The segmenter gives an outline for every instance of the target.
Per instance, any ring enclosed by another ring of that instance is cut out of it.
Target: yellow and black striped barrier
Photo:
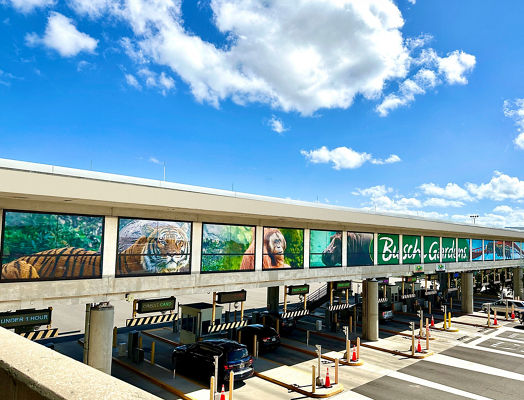
[[[20,333],[20,336],[22,336],[30,340],[37,340],[46,339],[58,336],[58,328],[54,328],[52,329],[40,330],[36,331],[26,332]]]
[[[134,318],[126,320],[126,326],[131,327],[143,325],[155,324],[169,322],[173,321],[178,319],[178,314],[166,314],[164,315],[159,315],[144,317]]]

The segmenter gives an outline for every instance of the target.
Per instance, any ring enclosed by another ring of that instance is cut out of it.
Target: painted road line
[[[416,377],[396,371],[394,371],[387,375],[387,376],[408,382],[424,386],[443,391],[444,392],[453,394],[464,397],[469,399],[478,400],[492,400],[492,399],[474,394],[469,392],[458,389],[448,386],[437,383],[424,379]]]
[[[488,366],[482,364],[464,360],[457,358],[440,354],[437,354],[432,357],[427,360],[427,361],[444,365],[480,372],[487,374],[520,381],[524,381],[524,375],[517,373],[501,369]]]
[[[494,349],[495,348],[482,347],[475,345],[460,343],[461,344],[457,344],[457,346],[462,347],[464,347],[472,349],[477,350],[494,353],[504,355],[510,355],[514,357],[523,358],[524,358],[524,355],[512,353],[511,352]]]

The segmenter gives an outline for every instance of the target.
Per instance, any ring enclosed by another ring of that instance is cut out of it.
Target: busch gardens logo
[[[399,235],[378,234],[378,264],[399,264]]]

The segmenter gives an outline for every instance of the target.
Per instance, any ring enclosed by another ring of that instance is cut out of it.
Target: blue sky
[[[139,0],[0,0],[0,157],[160,179],[165,161],[168,181],[368,209],[468,222],[472,213],[480,214],[479,223],[497,226],[524,226],[524,178],[521,173],[524,150],[524,39],[521,26],[524,3],[516,0],[506,2],[395,0],[303,0],[285,1],[215,0],[211,1]]]

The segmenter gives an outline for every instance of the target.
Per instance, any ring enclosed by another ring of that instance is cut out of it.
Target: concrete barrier
[[[75,400],[105,398],[112,398],[122,400],[159,400],[158,397],[144,391],[79,362],[20,336],[4,328],[0,328],[0,386],[3,398],[11,399],[38,400],[60,400],[67,399]]]

